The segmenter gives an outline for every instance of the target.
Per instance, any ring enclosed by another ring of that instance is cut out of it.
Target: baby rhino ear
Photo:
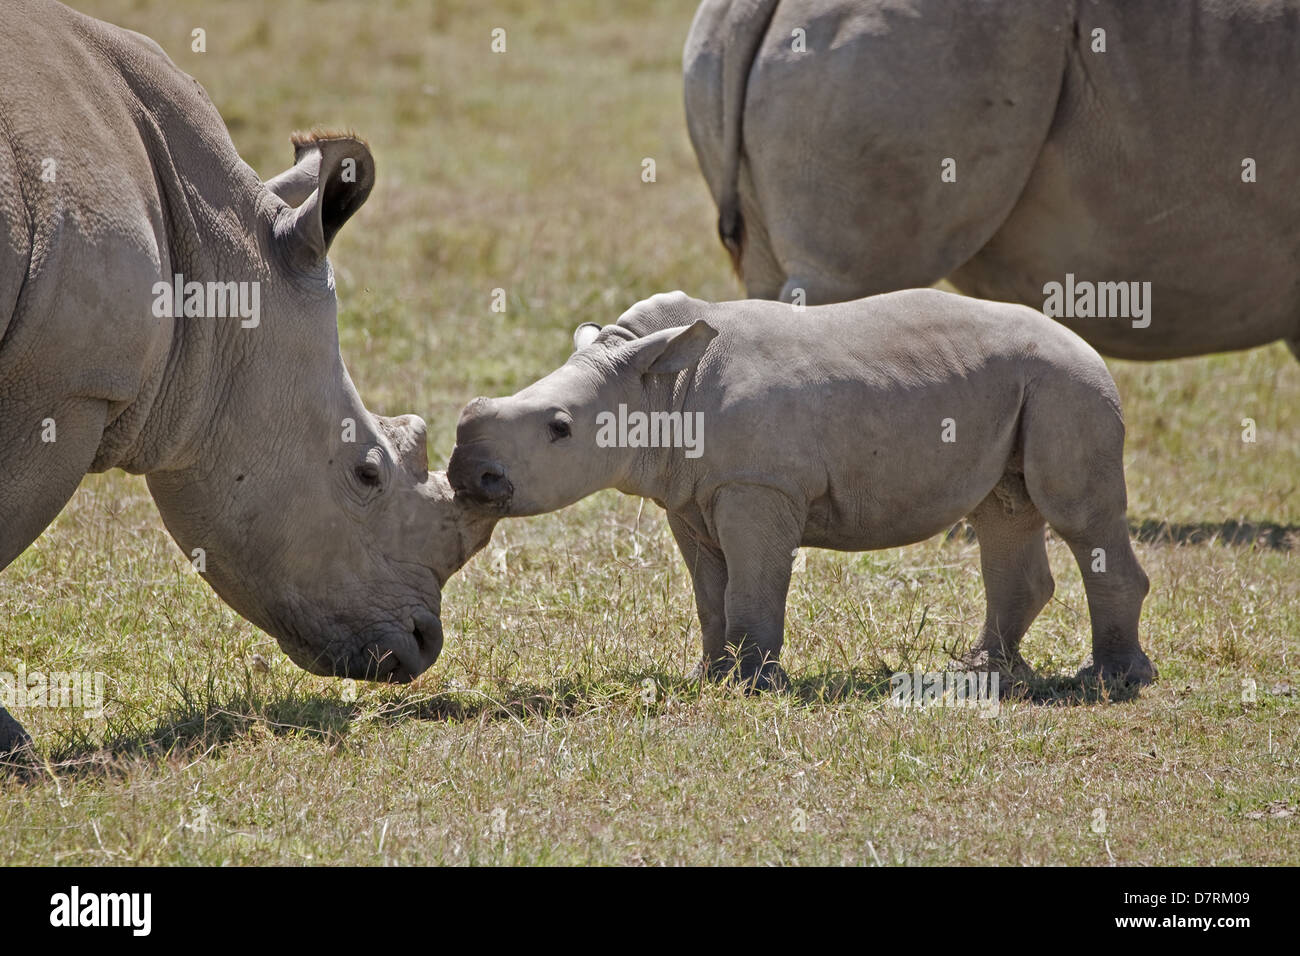
[[[575,351],[581,350],[592,343],[599,334],[602,327],[595,323],[590,322],[586,322],[579,325],[575,331],[573,337],[573,345]]]
[[[633,365],[644,375],[673,374],[694,366],[700,361],[709,345],[716,336],[718,332],[704,320],[699,320],[688,326],[682,326],[666,329],[643,338],[634,343]]]

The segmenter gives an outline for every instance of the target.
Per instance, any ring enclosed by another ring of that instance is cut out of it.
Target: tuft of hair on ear
[[[350,129],[339,129],[315,126],[308,130],[296,130],[291,133],[290,140],[295,152],[295,162],[300,156],[301,152],[315,145],[330,141],[345,140],[354,140],[361,143],[369,150],[369,143]]]
[[[295,209],[292,220],[287,220],[283,233],[288,240],[286,247],[298,271],[311,271],[324,259],[339,229],[365,202],[375,183],[375,162],[366,141],[350,134],[317,128],[307,132],[297,131],[291,137],[295,150],[295,168],[270,181],[268,189]]]

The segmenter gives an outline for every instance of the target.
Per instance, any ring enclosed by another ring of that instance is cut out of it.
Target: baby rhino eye
[[[568,422],[561,420],[554,420],[549,423],[549,427],[550,438],[552,442],[570,437],[571,433],[571,428]]]

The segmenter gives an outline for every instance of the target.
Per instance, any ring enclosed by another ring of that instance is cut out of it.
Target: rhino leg
[[[16,769],[26,769],[34,752],[32,739],[26,731],[4,708],[0,706],[0,773]]]
[[[715,545],[702,539],[681,516],[669,513],[669,525],[692,579],[698,617],[701,625],[703,642],[703,657],[697,674],[702,677],[717,676],[714,672],[715,665],[720,665],[726,660],[726,630],[725,597],[727,578],[726,564],[722,554]]]
[[[1031,680],[1034,672],[1020,655],[1019,645],[1028,628],[1054,594],[1054,583],[1046,551],[1044,518],[1029,500],[1020,475],[1008,475],[969,517],[979,542],[981,569],[986,596],[986,616],[978,645],[958,662],[963,669],[997,669],[1005,687]]]
[[[1023,425],[1025,438],[1025,480],[1031,500],[1050,525],[1068,544],[1082,572],[1092,626],[1092,653],[1078,674],[1082,678],[1095,678],[1114,684],[1149,684],[1157,678],[1156,669],[1139,643],[1139,617],[1150,584],[1132,548],[1126,515],[1126,493],[1122,463],[1124,428],[1115,410],[1092,396],[1048,391],[1038,396],[1039,405],[1027,409]]]
[[[1138,630],[1141,607],[1149,588],[1149,582],[1132,549],[1127,522],[1122,515],[1091,523],[1082,534],[1064,535],[1082,571],[1092,625],[1092,655],[1081,664],[1079,676],[1116,684],[1150,685],[1158,677],[1157,670],[1140,646]],[[1097,570],[1099,555],[1104,557],[1104,570]]]
[[[0,569],[4,568],[26,549],[58,514],[73,493],[94,459],[103,430],[105,414],[103,402],[81,402],[70,405],[52,405],[44,408],[15,404],[6,407],[0,426],[0,448],[7,449],[5,481],[0,486]],[[28,766],[34,752],[31,737],[13,717],[0,707],[0,771]]]
[[[715,497],[713,515],[718,540],[725,560],[727,573],[725,592],[725,641],[728,657],[718,663],[730,665],[742,682],[756,690],[785,688],[787,681],[779,663],[784,634],[785,605],[791,575],[792,557],[801,542],[806,518],[806,508],[778,489],[749,485],[723,487]]]
[[[94,461],[104,429],[106,409],[104,402],[82,401],[44,406],[21,404],[6,405],[0,427],[0,446],[6,453],[4,482],[0,484],[0,569],[4,568],[26,549],[61,511]]]

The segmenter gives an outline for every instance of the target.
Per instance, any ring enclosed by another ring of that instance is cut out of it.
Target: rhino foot
[[[708,680],[715,683],[732,683],[742,688],[746,694],[755,694],[765,691],[786,692],[791,688],[788,676],[777,660],[768,659],[760,666],[755,663],[738,662],[732,657],[709,660],[701,660],[690,676],[695,680]]]
[[[996,672],[999,676],[999,696],[1003,698],[1024,693],[1039,676],[1023,658],[1017,650],[1008,655],[1000,649],[976,648],[952,660],[948,670],[961,671]]]
[[[1150,685],[1158,679],[1158,672],[1155,666],[1143,651],[1139,650],[1126,656],[1106,658],[1099,663],[1094,663],[1093,654],[1084,659],[1075,678],[1086,683],[1096,682],[1112,688],[1135,688]]]

